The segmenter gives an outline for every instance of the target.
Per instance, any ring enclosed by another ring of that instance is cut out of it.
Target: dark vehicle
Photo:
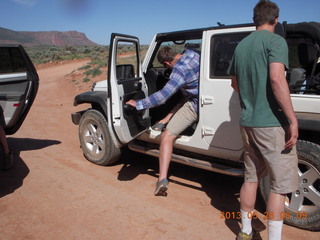
[[[36,96],[39,84],[39,78],[36,70],[33,64],[25,50],[21,45],[0,45],[0,104],[3,110],[6,124],[5,131],[8,136],[18,131],[29,111],[33,103]]]

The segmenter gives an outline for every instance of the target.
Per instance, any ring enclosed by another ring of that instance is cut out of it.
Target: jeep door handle
[[[128,115],[132,115],[133,114],[137,111],[136,108],[128,104],[124,104],[123,107],[124,112]]]

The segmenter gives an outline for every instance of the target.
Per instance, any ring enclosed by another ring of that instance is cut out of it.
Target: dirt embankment
[[[223,212],[239,212],[238,194],[243,179],[225,176],[172,163],[170,170],[170,183],[168,197],[153,197],[154,185],[157,180],[158,166],[157,159],[132,153],[124,155],[114,166],[103,167],[92,164],[85,160],[79,147],[77,128],[71,122],[70,113],[89,106],[72,107],[73,97],[84,90],[85,86],[81,89],[70,81],[68,75],[87,63],[87,61],[71,61],[39,66],[40,86],[38,95],[30,112],[18,133],[8,137],[10,147],[15,153],[16,164],[13,169],[5,172],[0,171],[0,240],[37,240],[41,239],[54,240],[58,239],[97,240],[151,239],[160,240],[224,240],[235,239],[235,235],[239,230],[239,221],[235,219],[223,219]],[[304,239],[319,240],[319,233],[304,231],[285,225],[283,231],[283,240]],[[260,214],[260,219],[254,222],[262,230],[267,223]],[[257,206],[257,211],[264,212],[263,205],[259,199]],[[267,239],[265,231],[261,231],[262,239]]]

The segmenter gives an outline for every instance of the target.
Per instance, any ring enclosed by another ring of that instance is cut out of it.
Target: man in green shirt
[[[275,3],[267,1],[261,1],[255,6],[253,19],[257,30],[241,41],[236,48],[233,59],[229,68],[229,72],[232,77],[232,86],[239,95],[242,110],[240,120],[241,131],[244,147],[245,178],[240,193],[240,205],[242,216],[242,228],[237,237],[238,240],[247,239],[252,239],[254,233],[251,224],[256,198],[258,184],[261,178],[268,174],[270,178],[270,192],[267,204],[268,226],[268,240],[280,240],[282,229],[285,198],[286,194],[295,191],[298,187],[298,174],[296,149],[295,145],[298,137],[298,123],[292,105],[289,90],[285,76],[285,69],[288,65],[288,49],[285,39],[273,32],[278,21],[279,9]]]

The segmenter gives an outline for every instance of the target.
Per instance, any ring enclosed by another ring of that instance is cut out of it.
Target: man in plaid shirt
[[[138,110],[142,110],[162,105],[180,89],[186,100],[186,101],[181,108],[175,108],[174,112],[169,113],[170,120],[161,136],[159,163],[160,172],[159,175],[159,179],[156,185],[155,195],[166,195],[169,183],[167,177],[170,162],[173,149],[173,144],[179,134],[194,123],[198,118],[198,89],[200,69],[200,56],[197,51],[189,49],[185,50],[183,54],[179,54],[169,47],[163,47],[158,53],[157,57],[159,62],[165,66],[172,69],[172,72],[169,80],[163,88],[150,96],[141,100],[130,100],[126,103],[134,107]]]

